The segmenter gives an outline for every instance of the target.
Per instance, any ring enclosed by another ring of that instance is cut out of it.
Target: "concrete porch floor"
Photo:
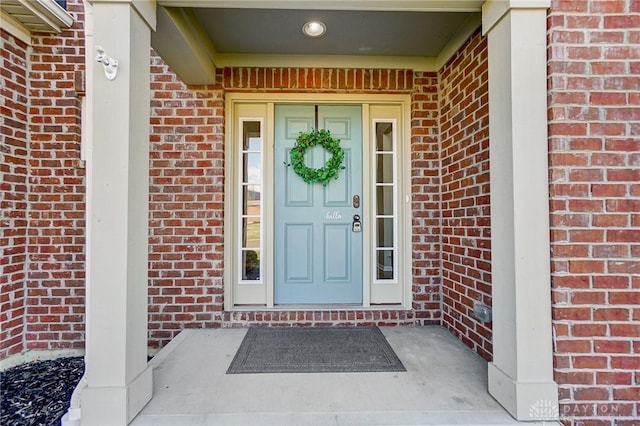
[[[436,326],[421,327],[381,327],[382,331],[408,371],[400,373],[244,374],[226,375],[226,371],[246,333],[246,329],[185,330],[153,358],[154,397],[131,423],[135,426],[152,425],[378,425],[498,425],[519,424],[487,393],[487,363],[467,348],[446,330]]]

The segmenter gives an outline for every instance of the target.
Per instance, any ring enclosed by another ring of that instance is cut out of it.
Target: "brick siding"
[[[220,327],[220,312],[223,308],[223,258],[224,236],[223,222],[224,202],[224,100],[221,85],[187,88],[164,63],[159,57],[153,53],[151,63],[150,208],[149,289],[149,345],[157,348],[167,343],[184,327]]]
[[[442,285],[443,301],[442,306],[443,324],[466,344],[486,359],[492,360],[491,323],[481,323],[473,314],[474,302],[480,302],[491,306],[491,276],[489,178],[488,100],[488,69],[487,42],[478,31],[440,71],[440,149],[442,184]]]
[[[26,283],[27,229],[28,179],[28,118],[27,63],[28,49],[26,45],[2,30],[1,51],[1,85],[2,113],[0,124],[2,143],[2,161],[0,167],[2,175],[0,207],[2,212],[2,225],[0,237],[2,274],[0,280],[2,291],[0,298],[0,359],[22,351],[24,347],[24,330]]]
[[[440,164],[438,146],[439,142],[438,107],[438,78],[436,73],[416,73],[412,97],[411,118],[411,162],[412,220],[411,234],[413,251],[412,278],[413,308],[423,324],[440,324],[441,318],[440,235]]]
[[[84,348],[84,220],[85,200],[84,173],[80,160],[80,100],[76,91],[76,76],[84,67],[84,36],[81,23],[76,23],[74,27],[57,36],[34,35],[31,46],[27,47],[3,31],[3,134],[3,206],[2,343],[0,358],[25,350]],[[69,3],[69,11],[81,20],[83,6]]]
[[[161,347],[185,327],[263,325],[410,324],[443,324],[484,357],[491,359],[490,324],[479,324],[470,313],[474,299],[490,304],[490,282],[486,78],[486,41],[477,32],[438,74],[402,70],[366,70],[230,68],[218,70],[216,85],[187,87],[152,53],[151,78],[149,313],[150,346]],[[349,93],[405,93],[411,95],[412,284],[414,299],[412,311],[355,311],[223,312],[224,94],[229,91],[254,91]],[[566,425],[633,425],[640,416],[640,171],[640,0],[583,1],[553,1],[548,17],[549,155],[553,322],[555,379],[560,387],[560,413]],[[30,48],[2,31],[2,193],[0,359],[28,349],[82,348],[84,344],[84,171],[80,165],[80,99],[75,80],[84,67],[82,2],[68,1],[68,10],[78,19],[73,28],[55,36],[36,35]]]
[[[414,81],[412,70],[358,69],[302,68],[225,68],[217,70],[217,80],[227,91],[250,91],[259,92],[276,91],[281,93],[286,92],[303,92],[308,91],[328,93],[365,93],[369,92],[382,93],[406,93],[412,90]]]
[[[560,413],[566,425],[637,425],[640,417],[640,275],[640,167],[640,0],[613,1],[554,1],[548,18],[549,36],[549,138],[553,320],[555,339],[555,378],[560,387]]]
[[[415,169],[428,180],[414,180],[414,193],[438,195],[437,166],[437,131],[436,74],[416,77],[407,70],[359,70],[276,68],[225,68],[217,71],[216,85],[186,87],[159,57],[153,53],[151,69],[152,103],[151,107],[150,268],[149,345],[155,348],[163,346],[184,328],[220,327],[254,324],[290,326],[299,325],[391,325],[433,322],[439,318],[439,294],[437,246],[428,241],[438,241],[437,234],[421,236],[419,243],[414,246],[414,271],[419,271],[413,290],[420,295],[414,304],[415,311],[361,311],[223,312],[224,188],[224,93],[228,91],[258,92],[391,93],[412,93],[417,84],[414,105],[424,119],[415,130],[413,149],[417,151],[431,144],[431,162],[422,162],[416,157]],[[427,207],[436,224],[438,208],[436,197]],[[422,233],[432,233],[438,230],[424,226]]]
[[[84,32],[82,27],[83,5],[69,2],[66,9],[78,19],[72,28],[57,36],[33,36],[29,65],[29,178],[27,302],[25,333],[25,349],[63,349],[84,347],[85,211],[85,172],[80,161],[81,128],[80,89],[76,80],[77,73],[84,70]]]

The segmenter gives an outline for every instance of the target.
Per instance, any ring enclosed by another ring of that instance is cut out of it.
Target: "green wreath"
[[[340,145],[340,140],[332,138],[328,130],[312,130],[311,132],[305,133],[301,133],[290,153],[290,163],[284,163],[288,166],[293,166],[294,172],[307,183],[319,182],[326,186],[331,179],[338,179],[338,171],[345,168],[343,165],[344,155],[344,151]],[[311,168],[305,165],[305,154],[307,149],[319,145],[332,154],[331,157],[322,168]]]

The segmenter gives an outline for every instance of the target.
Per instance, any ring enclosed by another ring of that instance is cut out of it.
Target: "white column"
[[[147,364],[147,298],[149,118],[150,33],[155,24],[155,3],[124,0],[92,0],[94,37],[95,45],[103,47],[108,56],[119,61],[116,79],[107,80],[102,63],[95,63],[91,80],[92,151],[87,166],[88,216],[86,322],[87,328],[85,386],[80,395],[80,421],[82,425],[127,425],[150,399],[152,394],[152,370]],[[95,58],[96,51],[85,53]]]
[[[489,98],[491,189],[493,332],[493,361],[489,366],[489,393],[518,420],[550,420],[556,417],[558,400],[557,385],[553,382],[550,270],[549,213],[547,147],[546,54],[546,10],[549,6],[549,0],[488,0],[483,7],[483,32],[488,36],[489,56]]]

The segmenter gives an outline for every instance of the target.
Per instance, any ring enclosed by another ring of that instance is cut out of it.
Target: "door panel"
[[[355,214],[362,216],[361,206],[354,207],[352,202],[354,195],[362,196],[362,114],[360,106],[318,106],[318,125],[320,129],[330,130],[333,137],[339,139],[345,152],[344,169],[339,171],[338,180],[333,180],[325,186],[319,183],[306,183],[285,163],[289,163],[289,153],[300,133],[312,130],[315,122],[315,107],[311,105],[277,105],[275,109],[274,186],[274,304],[291,303],[309,304],[316,303],[362,303],[362,232],[352,232],[352,222]],[[305,159],[308,165],[315,168],[323,167],[331,154],[318,146],[307,151]]]
[[[326,282],[335,281],[349,281],[351,274],[351,265],[349,261],[348,255],[351,249],[351,227],[347,224],[325,224],[324,237],[325,237],[324,246],[324,278]]]
[[[313,279],[313,258],[312,254],[313,242],[312,238],[313,232],[313,224],[297,224],[289,223],[284,226],[285,237],[284,254],[283,258],[285,262],[284,267],[285,272],[284,281],[287,282],[312,283]]]

